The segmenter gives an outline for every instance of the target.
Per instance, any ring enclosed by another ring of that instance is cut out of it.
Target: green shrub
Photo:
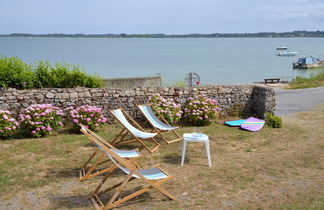
[[[274,114],[269,113],[265,113],[265,117],[266,125],[270,126],[268,127],[277,128],[281,128],[283,126],[281,117],[277,116],[272,115]]]
[[[0,87],[7,88],[11,88],[24,89],[31,88],[33,87],[34,75],[31,65],[28,64],[16,57],[0,57]]]
[[[51,87],[62,88],[71,88],[79,86],[91,88],[96,88],[103,87],[103,79],[96,75],[89,75],[82,71],[79,67],[75,65],[65,64],[58,63],[53,66],[48,62],[40,61],[34,66],[36,76],[35,85],[36,88],[47,88]]]
[[[36,77],[34,81],[34,88],[48,88],[53,87],[53,78],[51,73],[52,69],[51,65],[49,62],[45,61],[39,61],[39,62],[35,64],[33,68],[34,68],[35,77]]]
[[[83,87],[94,88],[99,88],[104,86],[104,80],[97,75],[90,75],[81,70],[78,66],[74,65],[58,63],[52,66],[48,61],[37,61],[34,65],[30,65],[24,62],[16,57],[0,57],[0,87],[9,88],[9,87],[18,89],[39,88],[71,88],[79,86]]]

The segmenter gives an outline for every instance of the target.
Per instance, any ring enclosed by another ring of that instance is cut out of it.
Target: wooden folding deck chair
[[[79,179],[80,181],[84,181],[93,177],[100,175],[109,171],[113,171],[116,167],[112,166],[109,166],[102,169],[96,169],[103,164],[110,162],[110,159],[107,159],[105,154],[102,150],[101,146],[96,143],[100,142],[117,153],[119,155],[124,158],[128,158],[128,159],[132,158],[134,160],[138,159],[140,157],[140,153],[136,150],[119,150],[117,149],[99,136],[83,125],[79,123],[80,127],[80,130],[84,135],[88,137],[91,142],[93,142],[96,147],[95,151],[93,152],[80,170],[79,173]],[[90,164],[91,161],[94,161],[94,163]]]
[[[110,110],[110,112],[124,128],[121,131],[111,143],[111,144],[115,146],[128,144],[133,142],[137,142],[141,143],[144,147],[146,149],[151,153],[158,149],[161,145],[153,138],[158,134],[156,133],[148,133],[131,117],[121,108],[113,110]],[[148,140],[155,144],[155,147],[151,148],[144,143],[144,141],[146,141]],[[126,138],[128,134],[130,134],[130,138]],[[132,121],[133,125],[130,123]]]
[[[97,210],[104,210],[114,208],[130,199],[131,199],[146,192],[151,189],[154,189],[160,192],[170,199],[175,200],[175,196],[171,194],[160,186],[174,176],[169,175],[164,171],[158,167],[144,170],[139,168],[129,160],[126,159],[120,156],[115,152],[111,149],[104,145],[99,142],[97,142],[102,148],[105,153],[117,167],[123,171],[126,175],[124,179],[119,183],[107,189],[100,191],[109,176],[112,172],[111,170],[106,174],[95,190],[90,198],[91,202],[95,206]],[[134,179],[138,179],[143,181],[147,186],[138,190],[137,191],[123,197],[119,197],[120,193],[124,191],[127,184]],[[105,205],[99,196],[103,193],[107,192],[115,190],[115,193],[111,196]]]
[[[145,104],[143,105],[137,105],[140,111],[142,112],[146,119],[150,124],[153,128],[151,132],[155,131],[156,132],[161,136],[164,141],[168,144],[182,140],[175,130],[179,128],[180,127],[175,127],[170,125],[163,117],[160,113],[158,113],[154,107],[149,104]],[[165,136],[161,134],[164,132],[170,132],[170,131],[175,135],[175,139],[169,140],[167,140]],[[157,113],[159,117],[158,117],[154,114],[153,110]]]

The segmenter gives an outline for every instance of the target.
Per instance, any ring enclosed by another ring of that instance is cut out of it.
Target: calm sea
[[[129,39],[55,38],[0,38],[0,55],[9,56],[17,56],[27,62],[32,62],[38,60],[47,60],[52,63],[59,62],[65,62],[78,65],[89,73],[96,73],[105,78],[154,76],[160,74],[165,84],[170,84],[184,79],[185,75],[190,72],[197,72],[201,78],[201,84],[244,84],[261,81],[265,78],[274,78],[291,79],[298,75],[306,76],[317,71],[292,70],[292,63],[300,57],[312,55],[324,57],[324,38],[224,38],[208,39],[204,38],[168,39]],[[277,46],[287,46],[289,50],[300,52],[296,57],[276,57],[276,50]]]

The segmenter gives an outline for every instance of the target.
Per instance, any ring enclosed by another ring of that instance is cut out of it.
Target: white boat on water
[[[286,51],[282,52],[279,52],[275,55],[280,56],[294,56],[298,54],[298,52]]]

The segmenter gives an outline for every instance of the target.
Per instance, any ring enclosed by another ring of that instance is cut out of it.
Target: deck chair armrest
[[[162,169],[158,166],[155,168],[157,168],[163,172],[163,173],[169,177],[173,177],[173,175],[169,175],[166,171]]]

